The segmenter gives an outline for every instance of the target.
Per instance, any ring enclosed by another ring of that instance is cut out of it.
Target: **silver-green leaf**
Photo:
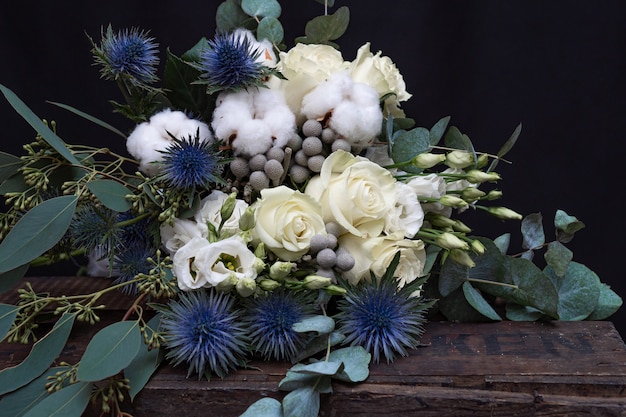
[[[25,414],[24,417],[80,417],[83,413],[89,403],[92,388],[92,384],[87,382],[77,382],[51,394],[36,405]]]
[[[132,205],[130,201],[125,197],[133,193],[128,188],[116,181],[105,179],[90,181],[87,186],[90,191],[108,208],[117,212],[124,212],[130,209]]]

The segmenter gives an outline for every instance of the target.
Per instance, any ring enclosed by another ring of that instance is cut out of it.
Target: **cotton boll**
[[[163,155],[160,151],[164,150],[171,144],[171,140],[166,139],[160,134],[160,130],[156,127],[148,122],[144,122],[139,124],[127,139],[126,144],[128,152],[139,162],[139,170],[149,176],[156,176],[160,171],[160,165],[152,162],[161,162],[163,159]]]
[[[382,124],[382,113],[378,107],[361,107],[350,101],[344,101],[335,108],[332,116],[329,122],[329,126],[340,136],[349,142],[353,151],[357,152],[370,145],[381,132]]]
[[[232,145],[235,156],[242,155],[247,157],[251,157],[257,154],[264,154],[272,146],[273,142],[270,128],[267,123],[266,123],[261,120],[253,119],[242,122],[236,136],[232,142]]]
[[[150,124],[160,129],[160,134],[165,138],[171,138],[170,134],[179,140],[190,136],[195,137],[196,133],[199,132],[199,138],[203,141],[213,141],[213,137],[207,125],[199,120],[189,118],[182,111],[173,111],[167,109],[154,115],[150,119]]]
[[[254,109],[255,113],[254,117],[262,120],[269,125],[274,142],[274,146],[280,147],[284,147],[290,139],[296,130],[296,120],[295,116],[287,105],[282,94],[273,90],[260,89],[254,95]]]
[[[332,110],[344,100],[346,93],[350,91],[352,81],[345,71],[337,74],[327,81],[319,85],[309,93],[302,98],[302,107],[301,112],[309,119],[319,119],[324,117],[328,112]]]
[[[228,143],[232,137],[236,136],[239,128],[242,122],[253,119],[252,106],[252,99],[248,92],[238,92],[236,93],[223,93],[219,95],[216,103],[216,107],[214,111],[211,125],[217,138],[223,142]]]

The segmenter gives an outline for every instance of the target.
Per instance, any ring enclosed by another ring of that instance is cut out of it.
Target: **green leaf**
[[[27,358],[19,364],[13,367],[3,369],[0,373],[0,395],[13,391],[27,384],[42,374],[59,355],[62,351],[67,341],[75,319],[75,314],[70,314],[64,313],[51,330],[41,339],[34,344]]]
[[[481,314],[469,304],[461,287],[454,291],[445,297],[440,299],[437,304],[440,312],[450,321],[475,322],[485,322],[490,321],[488,318]]]
[[[63,141],[47,126],[43,123],[41,119],[34,114],[26,104],[9,89],[0,83],[0,90],[11,105],[18,113],[23,118],[38,132],[47,143],[69,162],[76,165],[81,165],[80,163],[67,147]]]
[[[463,282],[462,289],[466,299],[471,306],[477,311],[481,314],[490,319],[496,321],[502,320],[501,318],[491,306],[477,290],[468,282]]]
[[[258,18],[265,17],[269,17],[278,18],[281,13],[281,7],[277,0],[241,0],[241,7],[244,12],[250,16],[253,16]]]
[[[134,321],[122,321],[111,324],[99,331],[92,339],[89,343],[81,359],[77,373],[77,379],[81,381],[98,381],[116,374],[131,363],[136,356],[142,344],[141,335],[139,329],[138,322]]]
[[[430,150],[430,133],[427,128],[418,127],[408,131],[400,131],[396,132],[391,150],[391,157],[395,163],[402,163],[410,161],[419,154],[426,152]],[[423,171],[422,170],[411,165],[408,165],[403,167],[405,171],[418,174]]]
[[[124,369],[124,375],[130,382],[129,394],[132,401],[140,391],[141,391],[160,364],[163,358],[160,349],[153,349],[149,350],[143,343],[137,355],[133,359],[131,363]],[[148,327],[146,330],[148,338],[154,333],[151,329],[158,329],[162,314],[159,313],[148,322]]]
[[[95,124],[100,126],[126,139],[127,135],[111,125],[97,118],[79,110],[71,106],[61,103],[48,101],[48,103],[52,104],[69,111],[94,123]]]
[[[25,264],[8,271],[0,274],[0,293],[4,292],[13,288],[25,275],[29,268],[29,264]]]
[[[92,384],[87,382],[77,382],[51,394],[36,405],[25,414],[24,417],[80,417],[83,413],[89,403],[92,388]]]
[[[456,149],[463,150],[473,153],[476,153],[470,139],[467,135],[461,133],[459,129],[455,126],[451,126],[447,131],[444,137],[444,142],[447,147]]]
[[[600,293],[598,301],[598,304],[594,310],[586,319],[589,320],[605,320],[615,313],[622,305],[623,301],[620,296],[613,291],[608,285],[602,283],[600,286]]]
[[[4,152],[0,152],[0,183],[4,181],[14,175],[23,164],[22,160],[18,157]]]
[[[326,350],[329,345],[334,346],[344,341],[345,339],[345,335],[335,331],[329,334],[322,334],[309,340],[303,348],[299,350],[297,355],[292,360],[294,363],[310,357],[319,352]]]
[[[562,210],[557,210],[555,215],[554,224],[557,230],[557,240],[561,242],[567,243],[573,239],[575,233],[585,227],[584,223],[580,221],[574,216],[570,216]]]
[[[541,247],[545,242],[545,236],[543,228],[541,213],[533,213],[524,217],[521,224],[521,230],[523,239],[522,246],[525,249],[535,249]]]
[[[283,411],[285,417],[318,417],[320,406],[320,393],[312,387],[307,386],[295,390],[286,395],[283,400]]]
[[[5,395],[0,400],[0,407],[3,417],[21,417],[28,411],[41,401],[50,395],[44,386],[49,382],[48,376],[55,376],[58,371],[67,370],[70,368],[66,366],[64,367],[54,367],[49,369],[40,376],[21,388]]]
[[[331,377],[297,372],[295,370],[304,365],[300,364],[296,364],[288,371],[285,377],[279,383],[279,390],[284,391],[293,391],[305,387],[315,387],[316,390],[321,393],[332,393]]]
[[[0,304],[0,340],[3,340],[5,336],[10,329],[16,317],[19,310],[18,306],[7,304]]]
[[[601,282],[597,275],[584,265],[576,262],[570,262],[566,272],[562,277],[558,276],[552,267],[548,266],[544,269],[545,273],[549,277],[558,291],[559,301],[558,306],[559,320],[572,321],[583,320],[589,316],[597,307],[600,294]]]
[[[316,315],[314,316],[310,316],[303,319],[293,325],[293,330],[299,333],[314,332],[320,335],[323,334],[327,334],[333,331],[335,327],[335,321],[331,317],[320,315]]]
[[[494,239],[494,243],[498,249],[499,249],[502,254],[506,254],[508,251],[510,246],[511,234],[509,233],[505,233]]]
[[[90,181],[87,185],[88,189],[99,199],[101,203],[110,209],[117,212],[124,212],[132,208],[132,203],[125,197],[133,193],[129,189],[117,181],[105,179]]]
[[[228,0],[222,2],[218,7],[216,15],[216,29],[220,32],[229,32],[240,27],[246,27],[245,22],[252,19],[242,10],[239,1],[239,5],[236,0]]]
[[[344,34],[348,26],[350,15],[348,7],[342,5],[334,14],[318,16],[309,21],[305,26],[305,33],[306,43],[313,43],[328,44],[329,41],[336,40]]]
[[[522,306],[518,304],[512,303],[507,303],[506,308],[506,318],[512,321],[536,321],[546,316],[540,311],[531,307],[526,306]]]
[[[266,39],[273,44],[278,45],[283,41],[284,35],[284,30],[281,24],[278,19],[271,17],[264,17],[259,23],[257,30],[257,39],[261,40]]]
[[[497,154],[498,157],[501,158],[505,155],[512,149],[521,133],[522,126],[521,122],[515,129],[513,133],[500,149]],[[495,158],[492,162],[488,170],[489,172],[494,170],[499,162],[499,158]]]
[[[443,136],[448,126],[450,119],[450,115],[439,120],[430,130],[429,135],[429,139],[430,145],[437,145]]]
[[[62,238],[69,227],[78,201],[78,196],[62,196],[47,200],[36,206],[25,214],[15,225],[0,244],[0,273],[7,272],[30,262],[51,248]]]
[[[547,265],[551,266],[557,276],[562,276],[566,273],[568,266],[570,262],[573,258],[573,252],[561,243],[557,241],[553,241],[548,244],[548,249],[544,255]]]
[[[371,359],[371,354],[365,350],[362,346],[353,346],[335,350],[331,352],[328,358],[329,361],[340,362],[344,365],[343,370],[332,377],[347,382],[361,382],[366,380],[369,375],[369,366]]]
[[[277,400],[273,398],[266,397],[259,400],[254,403],[246,409],[246,411],[239,417],[281,417],[283,416],[281,403]]]

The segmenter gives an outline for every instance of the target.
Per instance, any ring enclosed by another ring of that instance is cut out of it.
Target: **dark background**
[[[549,240],[553,234],[552,222],[556,209],[563,209],[587,225],[568,246],[574,253],[574,260],[589,266],[622,297],[626,296],[622,265],[626,254],[623,197],[625,142],[623,119],[626,101],[626,3],[618,1],[544,0],[443,1],[439,0],[338,0],[331,12],[341,5],[350,6],[351,22],[347,34],[338,40],[345,59],[352,60],[358,47],[370,40],[373,52],[380,50],[397,64],[413,97],[403,108],[421,126],[430,127],[443,116],[451,116],[451,122],[472,139],[479,150],[495,153],[520,122],[523,126],[521,137],[512,152],[507,155],[512,164],[500,164],[498,170],[504,179],[497,185],[505,192],[501,203],[523,214],[542,212]],[[111,23],[116,28],[138,27],[149,30],[161,45],[162,57],[166,47],[179,56],[202,37],[213,38],[215,26],[214,14],[220,1],[158,1],[54,2],[40,0],[14,2],[10,12],[0,11],[0,82],[15,92],[42,118],[57,120],[59,136],[71,143],[86,142],[125,151],[122,139],[49,104],[45,100],[63,102],[98,117],[125,131],[133,126],[119,115],[112,114],[107,99],[120,99],[113,83],[99,79],[98,67],[93,67],[86,33],[98,41],[101,27]],[[22,144],[33,137],[32,129],[5,102],[0,100],[1,151],[18,154]],[[282,18],[288,46],[304,31],[304,22],[324,12],[322,6],[312,0],[284,1]],[[501,222],[479,213],[469,213],[463,219],[483,235],[493,238],[506,231],[519,236],[519,222]],[[611,318],[622,335],[626,336],[626,306]]]

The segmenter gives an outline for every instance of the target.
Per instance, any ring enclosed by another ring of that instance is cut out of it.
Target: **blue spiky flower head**
[[[116,249],[113,262],[112,275],[116,277],[113,284],[125,283],[131,281],[139,274],[147,274],[155,265],[149,261],[149,258],[156,259],[156,249],[150,246],[148,241],[143,242],[125,246],[119,243]],[[130,283],[120,288],[123,293],[131,295],[137,295],[140,291],[135,283]]]
[[[263,85],[264,78],[275,71],[258,61],[261,51],[251,47],[248,37],[236,34],[218,33],[213,40],[209,41],[209,47],[201,53],[199,67],[201,72],[200,79],[201,83],[207,84],[207,90],[209,94],[225,90],[238,91],[250,87]]]
[[[72,243],[75,248],[84,248],[88,253],[96,250],[106,253],[110,253],[119,240],[121,229],[118,225],[118,218],[117,213],[112,210],[105,207],[89,204],[87,205],[82,205],[77,211],[70,224],[69,233],[72,239]]]
[[[158,44],[154,43],[154,38],[148,36],[147,32],[134,28],[114,32],[110,24],[106,31],[102,31],[100,46],[94,44],[92,52],[96,63],[101,65],[101,76],[106,79],[117,80],[121,77],[129,80],[132,84],[141,86],[150,84],[158,80],[155,72],[159,62],[158,51]]]
[[[221,176],[224,166],[227,160],[220,155],[219,144],[199,139],[199,130],[195,136],[181,139],[173,138],[172,144],[163,152],[164,156],[162,163],[163,168],[161,178],[169,187],[181,190],[194,190],[200,188],[205,188],[210,184],[223,183]]]
[[[244,321],[250,335],[252,349],[260,354],[266,359],[281,360],[292,359],[304,345],[303,335],[293,330],[293,325],[308,315],[313,313],[312,298],[305,293],[279,289],[253,298],[247,299],[246,310]]]
[[[218,292],[214,289],[208,290],[201,290],[182,292],[178,300],[171,301],[166,309],[162,309],[163,316],[161,322],[161,328],[168,351],[165,357],[175,366],[186,361],[188,365],[188,377],[194,373],[198,373],[198,380],[204,376],[209,380],[211,373],[223,378],[232,369],[244,365],[247,346],[247,337],[239,319],[239,311],[234,308],[234,297],[226,293]]]
[[[407,356],[407,349],[414,349],[420,345],[420,338],[424,331],[423,326],[426,321],[423,313],[432,304],[412,295],[417,288],[412,285],[407,285],[398,290],[396,280],[392,278],[363,282],[353,287],[349,287],[343,298],[338,301],[337,327],[340,332],[346,335],[344,342],[354,346],[361,346],[371,353],[377,364],[383,354],[388,363],[394,360],[396,354]]]

